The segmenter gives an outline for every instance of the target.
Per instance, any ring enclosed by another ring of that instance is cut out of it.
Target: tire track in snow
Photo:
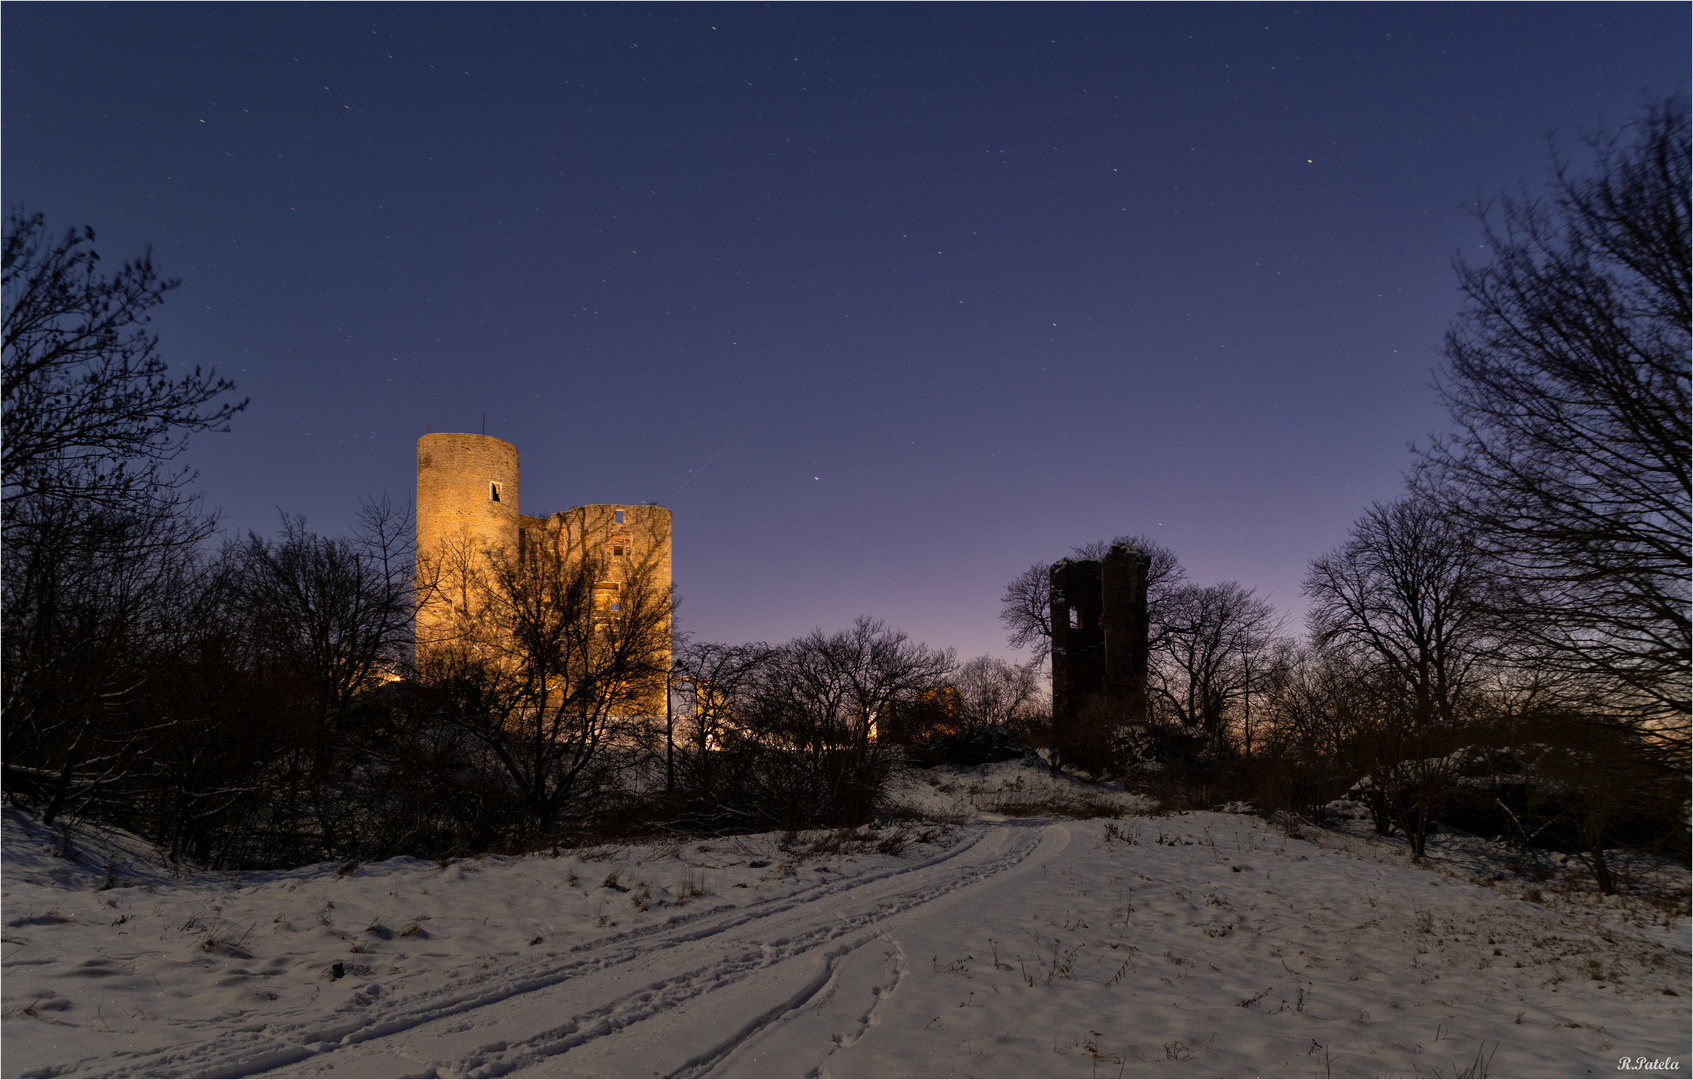
[[[503,1046],[501,1066],[489,1058],[477,1062],[462,1075],[493,1076],[543,1065],[549,1072],[569,1071],[608,1075],[651,1073],[655,1065],[667,1076],[697,1076],[707,1074],[783,1018],[805,1008],[832,980],[841,960],[882,935],[884,925],[946,895],[994,877],[1018,865],[1042,847],[1063,847],[1069,832],[1058,845],[1049,844],[1052,830],[1019,825],[978,833],[972,848],[990,834],[1013,847],[980,864],[957,867],[954,859],[934,859],[921,869],[947,870],[946,876],[925,874],[926,883],[891,894],[864,910],[851,914],[825,904],[793,905],[752,929],[758,937],[747,942],[759,946],[760,956],[753,958],[750,950],[738,957],[720,959],[686,975],[667,981],[656,1002],[639,990],[607,1003],[600,1011],[602,1022],[549,1046],[538,1040],[527,1040],[528,1046]],[[805,961],[822,946],[820,969],[745,1020],[730,1009],[735,1033],[703,1052],[684,1058],[685,1050],[674,1050],[675,1060],[667,1065],[650,1060],[649,1051],[609,1053],[586,1062],[582,1057],[553,1060],[560,1053],[589,1046],[591,1042],[654,1019],[685,1028],[715,1030],[719,1025],[688,1020],[687,1006],[710,1008],[715,1003],[706,995],[734,989],[736,983],[762,975],[786,976],[783,966]],[[780,930],[784,922],[800,923],[799,930],[771,942],[765,930]],[[862,890],[848,888],[842,900]]]
[[[815,997],[834,990],[835,1001],[824,1000],[809,1009],[810,996],[795,1002],[784,1016],[772,1018],[735,1038],[693,1069],[678,1070],[670,1075],[708,1075],[721,1069],[728,1075],[759,1075],[750,1068],[761,1059],[750,1051],[763,1047],[763,1060],[782,1063],[773,1075],[792,1075],[794,1059],[804,1060],[814,1046],[829,1046],[817,1065],[805,1073],[809,1078],[821,1075],[830,1057],[858,1041],[877,1022],[876,1015],[895,994],[907,975],[905,950],[892,935],[893,927],[923,913],[928,902],[942,898],[939,894],[879,922],[873,937],[893,946],[884,956],[893,965],[892,979],[884,987],[874,975],[842,993],[842,969],[851,954],[871,939],[860,940],[851,949],[830,950],[827,983]],[[1042,863],[1063,851],[1070,841],[1070,831],[1060,824],[1041,827],[1037,842],[1019,858],[996,871],[995,876],[1023,862],[1037,860]],[[854,1005],[850,993],[858,993],[857,1001],[868,1005]],[[840,1014],[844,1009],[849,1017],[843,1024]],[[843,1035],[841,1028],[853,1029]]]
[[[661,1027],[692,1027],[691,1038],[668,1040],[664,1049],[675,1057],[662,1071],[674,1075],[704,1074],[783,1016],[803,1007],[828,983],[839,960],[880,935],[880,924],[950,893],[1013,868],[1041,846],[1045,831],[1003,827],[976,834],[969,842],[925,862],[819,892],[808,900],[795,897],[756,918],[739,919],[732,928],[750,931],[727,952],[708,955],[702,965],[678,975],[665,976],[576,1013],[566,1023],[520,1040],[502,1040],[478,1053],[449,1062],[427,1055],[406,1054],[418,1063],[452,1075],[497,1076],[540,1066],[560,1072],[559,1055],[579,1051],[562,1063],[562,1070],[616,1075],[653,1071],[652,1048],[644,1047],[631,1056],[626,1047],[608,1046],[620,1034],[656,1019]],[[789,977],[793,963],[812,959],[820,948],[821,967],[790,992],[778,990],[775,1002],[755,1010],[752,1020],[744,1020],[744,1002],[737,1002],[719,1022],[690,1022],[689,1014],[716,1003],[761,976]],[[959,866],[962,856],[990,838],[1012,849],[995,852],[981,864]],[[699,1045],[703,1030],[711,1037],[730,1024],[735,1033],[703,1053],[685,1058],[687,1044]],[[655,951],[640,958],[656,965],[675,958]],[[841,911],[840,902],[857,900],[860,911]],[[875,899],[889,881],[901,887]],[[920,880],[915,887],[902,880],[914,875]]]
[[[211,1038],[148,1052],[84,1061],[64,1070],[115,1076],[168,1075],[247,1076],[284,1069],[291,1076],[343,1069],[380,1047],[391,1067],[397,1057],[414,1060],[425,1075],[504,1075],[592,1043],[823,949],[823,970],[792,998],[756,1017],[715,1049],[677,1064],[702,1072],[783,1015],[812,997],[828,982],[837,960],[879,936],[878,923],[1015,866],[1040,846],[1040,830],[1009,825],[983,830],[929,859],[858,878],[824,883],[784,896],[683,914],[666,921],[454,979],[417,994],[364,1001],[356,1014],[271,1025],[262,1031],[235,1033],[202,1025]],[[560,1002],[568,1019],[516,1038],[477,1038],[479,1029],[495,1035],[538,997],[596,997],[609,980],[612,986],[637,981],[637,987],[606,999]],[[417,1041],[438,1043],[441,1053],[420,1052]]]
[[[340,1046],[355,1044],[486,1007],[571,979],[579,979],[687,941],[703,940],[764,917],[813,902],[846,889],[920,871],[966,854],[982,841],[980,833],[921,862],[888,868],[859,878],[827,882],[739,906],[725,905],[678,914],[665,921],[578,943],[568,949],[515,960],[489,971],[465,974],[419,993],[343,1006],[339,1015],[318,1016],[292,1023],[273,1022],[262,1031],[267,1041],[284,1043],[249,1056],[217,1055],[215,1069],[202,1052],[205,1046],[180,1044],[127,1060],[120,1056],[112,1075],[185,1074],[195,1068],[214,1070],[207,1075],[243,1075],[283,1067]],[[183,1027],[217,1029],[218,1024],[199,1021]],[[93,1061],[70,1066],[65,1072],[76,1072]]]

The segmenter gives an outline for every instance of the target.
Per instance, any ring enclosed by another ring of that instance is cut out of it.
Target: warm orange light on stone
[[[657,505],[589,504],[541,517],[521,514],[519,499],[519,456],[515,445],[487,435],[438,433],[422,436],[418,442],[416,537],[419,565],[438,563],[450,554],[483,562],[517,551],[525,544],[556,544],[567,559],[594,558],[606,566],[605,578],[594,587],[596,606],[613,615],[627,573],[638,565],[651,574],[653,587],[668,595],[672,579],[671,510]],[[418,649],[450,639],[456,632],[452,596],[432,591],[416,611]]]

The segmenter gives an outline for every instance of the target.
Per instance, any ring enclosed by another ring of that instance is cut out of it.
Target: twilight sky
[[[1009,655],[996,616],[1001,585],[1024,566],[1093,539],[1143,531],[1174,549],[1197,582],[1237,579],[1295,612],[1306,561],[1337,545],[1364,505],[1398,493],[1408,445],[1443,422],[1426,383],[1456,303],[1452,257],[1484,258],[1474,200],[1546,178],[1549,134],[1580,163],[1582,133],[1627,121],[1643,99],[1689,86],[1687,4],[1158,6],[11,5],[3,12],[3,196],[62,227],[90,223],[113,264],[151,244],[159,265],[184,281],[155,321],[168,359],[229,374],[253,401],[230,434],[197,438],[190,455],[227,530],[273,532],[279,507],[332,534],[350,527],[361,494],[411,499],[419,434],[482,429],[520,447],[523,512],[540,515],[588,502],[658,502],[673,509],[681,622],[707,640],[777,639],[873,613],[933,644]]]

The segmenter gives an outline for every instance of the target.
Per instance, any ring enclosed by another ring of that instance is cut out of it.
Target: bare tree
[[[1373,674],[1384,692],[1368,732],[1370,776],[1379,793],[1399,814],[1415,854],[1421,856],[1429,827],[1450,780],[1451,754],[1460,744],[1495,645],[1486,613],[1490,582],[1485,558],[1468,536],[1432,499],[1413,495],[1390,504],[1374,504],[1353,527],[1347,544],[1312,562],[1303,584],[1313,642],[1320,649],[1340,649]]]
[[[737,713],[745,710],[745,697],[774,653],[764,642],[733,645],[695,641],[680,651],[673,665],[674,681],[692,694],[679,725],[684,749],[682,787],[709,804],[719,796],[718,752],[738,736],[741,725]]]
[[[148,682],[160,674],[147,663],[175,622],[184,581],[194,575],[195,545],[202,535],[202,522],[178,513],[178,507],[148,504],[124,514],[96,506],[29,497],[7,507],[5,557],[0,563],[4,579],[3,631],[0,635],[0,685],[3,689],[7,790],[16,794],[27,788],[45,800],[45,819],[50,825],[60,811],[120,784],[135,765],[141,730],[149,725],[134,710]]]
[[[878,620],[862,615],[846,630],[827,635],[820,629],[790,642],[779,651],[780,679],[798,710],[794,715],[803,724],[803,739],[841,746],[864,747],[874,740],[878,722],[892,715],[899,703],[913,699],[919,692],[940,687],[955,665],[950,651],[935,650]]]
[[[1008,582],[1002,594],[1000,620],[1007,630],[1009,645],[1018,649],[1033,647],[1035,662],[1044,662],[1050,653],[1052,636],[1049,575],[1050,564],[1034,563]],[[1173,552],[1144,535],[1118,537],[1115,541],[1096,541],[1071,548],[1073,556],[1082,559],[1101,559],[1114,543],[1126,544],[1142,553],[1147,569],[1148,614],[1151,636],[1156,640],[1164,623],[1163,616],[1168,598],[1187,576]]]
[[[1225,739],[1229,719],[1237,705],[1248,706],[1249,695],[1263,680],[1270,663],[1268,653],[1282,626],[1274,607],[1252,590],[1232,581],[1210,586],[1183,585],[1170,590],[1163,604],[1162,623],[1149,672],[1152,694],[1175,721],[1200,728],[1214,741]]]
[[[25,495],[100,502],[110,509],[127,510],[137,500],[159,499],[189,478],[186,470],[164,471],[185,450],[190,432],[228,429],[228,422],[247,402],[218,401],[234,388],[232,383],[200,368],[176,378],[157,350],[157,338],[146,330],[149,314],[179,282],[158,278],[148,253],[119,267],[110,277],[101,273],[92,228],[72,229],[57,241],[49,239],[42,215],[9,211],[4,239],[4,408],[0,446],[6,503]]]
[[[436,567],[423,572],[440,590],[468,601],[457,640],[430,645],[418,658],[419,676],[450,698],[449,717],[478,740],[494,758],[514,796],[512,831],[518,840],[549,835],[569,807],[582,804],[595,793],[609,748],[644,737],[655,703],[662,703],[668,672],[671,595],[659,586],[655,554],[620,566],[615,584],[607,560],[590,550],[565,552],[559,543],[538,538],[514,552],[497,552],[455,567],[472,578],[467,584],[443,580]]]
[[[1408,717],[1414,726],[1456,723],[1464,696],[1472,687],[1492,644],[1485,612],[1489,581],[1485,559],[1467,534],[1447,519],[1442,508],[1430,499],[1413,496],[1388,504],[1375,503],[1353,527],[1347,544],[1311,562],[1301,592],[1312,601],[1308,613],[1314,639],[1322,647],[1340,646],[1390,671],[1406,696]]]
[[[363,502],[358,531],[350,538],[325,537],[308,531],[303,517],[283,515],[281,535],[275,541],[252,534],[226,552],[232,591],[226,602],[241,612],[241,632],[249,641],[263,680],[282,687],[287,706],[277,718],[285,727],[277,768],[287,775],[273,780],[293,793],[277,802],[296,806],[315,831],[322,858],[349,855],[358,848],[352,808],[370,801],[356,774],[369,755],[356,730],[364,698],[385,680],[393,678],[408,659],[413,608],[410,516],[383,499]]]
[[[281,539],[273,542],[250,533],[242,548],[243,576],[241,600],[255,633],[267,651],[303,675],[320,755],[328,754],[332,731],[355,697],[396,671],[409,649],[412,612],[409,514],[397,512],[385,498],[362,504],[360,530],[350,539],[324,537],[307,531],[303,517],[284,517]]]
[[[1557,156],[1548,198],[1506,198],[1482,211],[1492,260],[1483,265],[1457,264],[1464,309],[1448,332],[1437,387],[1457,430],[1422,450],[1418,483],[1446,500],[1457,524],[1489,552],[1504,586],[1492,598],[1530,665],[1588,682],[1587,708],[1647,720],[1641,730],[1669,735],[1685,747],[1690,706],[1690,481],[1689,114],[1686,98],[1653,103],[1623,134],[1594,137],[1596,172],[1580,176]]]
[[[1621,884],[1618,866],[1607,849],[1630,847],[1684,852],[1687,847],[1686,803],[1689,780],[1687,759],[1662,748],[1660,741],[1644,738],[1638,728],[1620,718],[1584,714],[1543,713],[1529,718],[1519,731],[1526,737],[1528,775],[1552,795],[1539,827],[1557,829],[1573,842],[1575,856],[1587,866],[1601,895],[1615,894]]]
[[[746,737],[756,742],[762,757],[762,810],[774,823],[860,824],[868,820],[894,761],[886,740],[877,739],[877,729],[924,692],[941,688],[954,668],[953,654],[919,643],[875,618],[859,617],[849,629],[827,635],[820,629],[779,647],[760,670],[760,678],[748,696],[742,727]]]
[[[959,668],[954,681],[959,697],[960,724],[966,729],[993,726],[1009,727],[1043,711],[1039,659],[1022,665],[1013,664],[998,657],[981,656],[968,661]]]
[[[143,662],[173,618],[180,583],[193,572],[195,550],[214,525],[182,487],[190,474],[169,468],[191,432],[223,429],[244,403],[217,403],[232,386],[208,372],[172,377],[145,322],[175,283],[159,280],[147,256],[102,275],[91,229],[73,230],[56,242],[49,239],[41,216],[9,212],[4,237],[3,410],[0,414],[4,599],[0,606],[0,666],[9,792],[33,772],[53,776],[46,803],[48,820],[90,792],[112,789],[135,764],[140,731],[149,726],[133,708],[138,692],[160,672]]]
[[[1372,708],[1367,689],[1371,674],[1353,657],[1339,650],[1313,648],[1307,643],[1284,641],[1271,678],[1266,681],[1259,704],[1259,740],[1267,754],[1300,763],[1343,762]],[[1392,831],[1383,823],[1381,832]]]
[[[1007,639],[1011,647],[1018,649],[1033,647],[1036,661],[1044,661],[1050,654],[1051,642],[1049,566],[1036,562],[1020,572],[1006,585],[1001,598],[1002,604],[1000,619],[1007,630]]]

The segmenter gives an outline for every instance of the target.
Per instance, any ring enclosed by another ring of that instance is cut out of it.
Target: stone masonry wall
[[[515,446],[501,439],[475,434],[442,433],[424,435],[417,443],[416,549],[420,565],[428,565],[453,549],[483,557],[515,547],[519,534],[519,455]],[[433,596],[420,606],[417,619],[419,641],[436,640],[451,631],[451,610],[445,597]]]
[[[609,610],[633,566],[650,567],[652,586],[667,596],[672,582],[671,510],[654,505],[600,504],[580,506],[545,517],[526,515],[519,512],[519,453],[512,444],[490,436],[446,433],[425,435],[418,442],[416,535],[421,587],[430,567],[449,557],[482,561],[523,544],[556,543],[568,560],[593,557],[608,569],[596,587],[596,600]],[[457,632],[452,595],[420,588],[424,595],[417,614],[419,649],[448,639]],[[442,574],[442,580],[460,580],[464,575]]]

